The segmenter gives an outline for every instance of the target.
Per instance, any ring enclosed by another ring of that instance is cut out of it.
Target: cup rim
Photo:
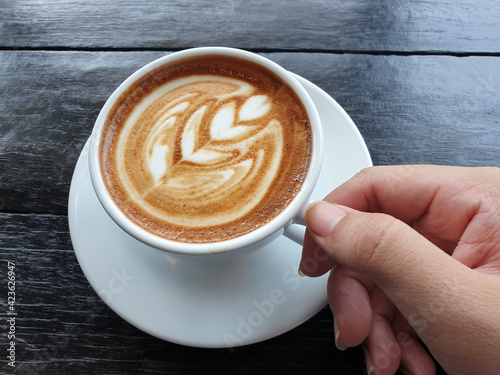
[[[323,151],[323,132],[319,115],[315,105],[305,89],[292,74],[276,63],[256,53],[229,47],[197,47],[176,52],[163,56],[147,64],[133,73],[116,88],[102,108],[95,122],[91,137],[89,152],[89,167],[92,184],[100,203],[111,218],[127,233],[138,240],[157,249],[180,255],[209,255],[232,252],[238,249],[250,248],[268,239],[274,238],[273,235],[282,234],[285,228],[297,220],[305,209],[320,173]],[[109,112],[120,95],[137,80],[149,72],[163,65],[187,58],[194,57],[203,55],[218,55],[231,56],[251,61],[260,65],[274,73],[288,84],[292,88],[303,104],[309,117],[309,121],[312,128],[312,154],[306,177],[299,191],[284,210],[268,223],[246,234],[230,239],[217,242],[193,243],[174,241],[154,234],[141,227],[126,216],[113,200],[103,178],[99,154],[99,146],[105,121]]]

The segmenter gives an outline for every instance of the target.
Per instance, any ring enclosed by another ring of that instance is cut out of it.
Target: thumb
[[[318,245],[323,249],[337,262],[352,270],[370,277],[403,312],[412,310],[416,303],[430,304],[434,299],[439,301],[442,297],[436,287],[437,280],[440,286],[453,288],[455,282],[465,276],[468,269],[429,241],[405,223],[389,215],[378,213],[366,213],[322,201],[314,203],[306,211],[306,223],[310,234]]]
[[[408,225],[386,214],[360,212],[346,207],[324,202],[319,202],[311,205],[306,212],[306,222],[309,234],[316,243],[338,263],[358,273],[366,275],[380,287],[397,308],[440,363],[446,368],[461,373],[477,373],[477,365],[489,370],[481,373],[498,373],[497,351],[485,351],[485,347],[498,347],[498,321],[496,313],[499,309],[498,290],[496,276],[475,271],[462,264],[433,244]],[[353,290],[343,290],[342,293],[349,294]]]

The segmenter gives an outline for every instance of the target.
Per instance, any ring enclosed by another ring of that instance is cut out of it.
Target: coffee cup
[[[223,47],[202,47],[175,52],[155,60],[134,73],[114,91],[103,107],[95,123],[89,145],[89,168],[93,187],[100,202],[108,214],[125,232],[145,244],[173,255],[216,255],[256,250],[284,234],[300,244],[303,240],[305,211],[320,173],[323,150],[322,128],[318,112],[310,96],[290,72],[263,56],[243,50]]]

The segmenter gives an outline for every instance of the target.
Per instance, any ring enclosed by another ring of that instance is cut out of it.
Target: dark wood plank
[[[137,373],[162,374],[167,373],[198,374],[202,363],[205,374],[215,372],[223,365],[225,372],[233,374],[262,374],[289,373],[306,368],[314,371],[362,374],[364,366],[362,351],[358,347],[342,353],[335,349],[332,330],[332,317],[328,309],[324,309],[308,322],[286,334],[262,343],[240,348],[215,350],[191,348],[165,342],[143,333],[120,318],[103,303],[87,282],[79,266],[71,246],[66,217],[61,215],[36,215],[0,214],[0,268],[0,274],[5,274],[8,261],[16,263],[16,336],[18,340],[16,347],[16,373],[32,374],[111,373]],[[0,283],[0,302],[6,307],[7,283]],[[0,328],[2,333],[7,332],[5,311],[0,311]]]
[[[433,164],[475,166],[500,166],[498,155],[500,140],[500,98],[498,94],[500,87],[500,76],[496,73],[500,59],[491,57],[476,57],[460,58],[444,56],[390,56],[344,55],[321,63],[326,69],[311,67],[317,73],[310,78],[338,101],[350,115],[362,133],[369,148],[375,165],[396,164]]]
[[[226,0],[216,3],[204,0],[178,1],[151,0],[142,2],[88,0],[84,2],[74,0],[33,2],[29,0],[0,0],[0,46],[18,48],[103,48],[176,49],[206,45],[224,45],[259,50],[392,51],[416,52],[499,53],[498,37],[500,33],[500,4],[494,0],[459,0],[454,2],[425,0],[415,2],[387,0],[380,1],[362,0],[334,1],[327,0],[265,1]]]
[[[500,166],[498,155],[500,140],[500,77],[498,70],[500,55],[500,3],[492,0],[421,1],[383,0],[324,0],[264,1],[224,0],[216,3],[202,0],[87,1],[65,0],[58,1],[0,0],[0,268],[0,275],[6,275],[6,261],[16,262],[17,329],[16,373],[29,374],[111,373],[190,374],[224,372],[234,374],[318,373],[363,374],[365,365],[360,347],[341,352],[334,348],[331,312],[326,308],[300,327],[275,339],[231,351],[189,348],[159,340],[136,329],[112,312],[91,288],[81,270],[72,249],[67,222],[67,197],[73,168],[102,105],[119,83],[139,67],[169,51],[195,46],[226,45],[258,51],[323,88],[343,106],[357,124],[368,145],[375,164],[433,163],[474,166],[485,165]],[[7,326],[5,308],[0,313],[0,333],[5,349]],[[0,306],[6,306],[7,282],[0,283]],[[1,372],[11,373],[3,361]]]
[[[500,77],[498,73],[499,57],[404,56],[381,56],[375,55],[308,53],[269,53],[265,55],[292,71],[316,83],[338,101],[351,116],[365,138],[375,164],[390,164],[431,163],[473,166],[486,165],[500,166],[498,155],[500,140]],[[164,54],[163,52],[60,52],[2,51],[0,55],[0,174],[0,212],[31,212],[65,214],[69,187],[73,168],[100,109],[111,92],[130,74],[139,67]]]
[[[106,99],[122,80],[146,61],[140,59],[133,62],[126,59],[124,54],[117,54],[113,63],[109,65],[111,54],[60,52],[0,52],[0,151],[0,210],[12,212],[28,212],[65,213],[70,180],[77,159],[91,131],[94,121]],[[144,57],[151,59],[158,57],[157,53]]]

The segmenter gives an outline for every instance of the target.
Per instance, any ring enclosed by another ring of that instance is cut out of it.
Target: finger
[[[391,323],[391,326],[395,336],[401,348],[401,361],[400,368],[404,374],[421,375],[432,375],[436,373],[434,361],[422,345],[418,339],[418,337],[413,329],[404,317],[397,311]]]
[[[335,342],[338,348],[342,350],[348,347],[353,347],[361,344],[366,338],[371,330],[372,312],[369,293],[376,287],[374,283],[365,276],[356,273],[338,264],[330,274],[328,282],[328,298],[335,322]]]
[[[386,320],[390,322],[393,320],[395,313],[395,309],[394,305],[383,291],[383,290],[378,287],[375,287],[370,294],[370,301],[373,314],[377,314],[381,316]]]
[[[375,287],[370,294],[370,300],[372,312],[372,328],[365,342],[365,352],[368,351],[370,360],[373,367],[373,374],[393,374],[399,366],[401,350],[395,338],[390,321],[394,318],[395,308],[393,304],[379,287]]]
[[[320,276],[324,274],[334,267],[336,263],[332,257],[318,245],[307,231],[304,240],[303,249],[299,267],[299,274],[306,275],[312,277]]]
[[[338,203],[364,212],[383,212],[395,217],[411,226],[434,244],[448,253],[452,253],[466,228],[479,209],[481,195],[470,188],[477,186],[478,179],[489,182],[481,185],[487,190],[486,185],[495,187],[496,177],[489,169],[456,168],[435,166],[392,166],[369,168],[364,170],[326,196],[325,201]],[[334,262],[329,260],[324,264],[315,261],[313,254],[318,248],[317,244],[307,233],[303,256],[309,262],[303,266],[313,270],[309,272],[298,268],[307,276],[318,276],[324,274],[333,266]],[[476,259],[476,252],[458,251],[455,257],[470,266]]]
[[[383,212],[395,217],[411,226],[415,223],[418,231],[438,246],[450,252],[455,246],[467,225],[476,212],[479,202],[478,194],[470,191],[472,187],[477,185],[477,178],[481,171],[464,168],[457,168],[421,165],[423,166],[395,166],[367,168],[336,189],[326,197],[325,201],[341,204],[364,212]]]
[[[412,326],[445,370],[472,374],[477,365],[493,374],[498,367],[497,345],[495,330],[498,320],[492,312],[500,310],[500,304],[498,298],[497,277],[472,270],[444,252],[403,222],[385,214],[360,212],[346,207],[319,201],[308,208],[305,219],[311,235],[317,244],[323,249],[339,264],[356,272],[367,276],[381,288]],[[385,328],[379,323],[380,334],[367,336],[367,340],[373,340],[375,350],[376,337],[385,335]],[[376,363],[376,352],[368,345],[368,352]],[[493,347],[493,350],[484,351],[484,347]],[[375,318],[372,323],[372,331],[375,326]]]
[[[419,375],[432,375],[436,373],[436,369],[433,360],[419,342],[410,333],[403,331],[396,333],[396,337],[401,349],[401,362],[400,367],[404,374]]]
[[[452,287],[456,280],[468,277],[467,268],[432,244],[407,225],[387,215],[361,212],[324,202],[319,202],[310,206],[306,213],[306,222],[310,232],[316,243],[328,253],[337,262],[359,273],[366,275],[379,285],[407,318],[415,305],[421,303],[427,306],[434,302],[441,302],[440,289],[435,288],[437,278],[444,289],[448,285]]]
[[[408,322],[401,313],[397,310],[396,310],[395,314],[391,323],[392,328],[395,333],[396,337],[399,332],[404,332],[409,334],[413,337],[418,337],[416,333]]]
[[[497,202],[498,198],[494,197],[490,198],[485,198],[478,212],[465,230],[460,240],[458,245],[453,251],[453,257],[466,266],[488,273],[495,274],[500,274],[500,253],[498,250],[500,227],[500,210]]]
[[[384,375],[393,375],[399,367],[401,358],[401,349],[399,344],[394,336],[393,332],[389,323],[384,317],[378,314],[373,315],[372,329],[365,342],[364,345],[365,352],[368,352],[367,361],[367,368],[373,367],[371,374]]]

